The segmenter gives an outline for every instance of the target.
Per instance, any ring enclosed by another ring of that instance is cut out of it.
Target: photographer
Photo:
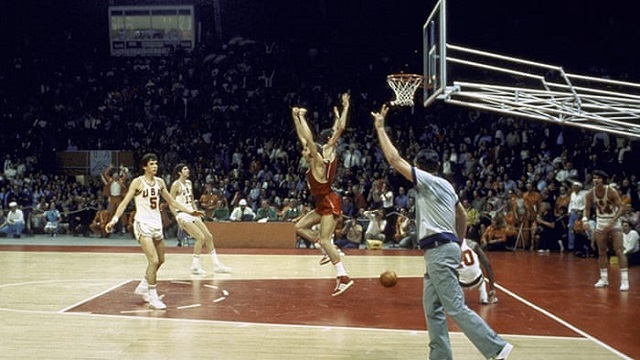
[[[362,234],[363,230],[361,225],[357,224],[356,218],[352,218],[345,221],[344,226],[342,229],[342,237],[333,243],[341,249],[355,248],[359,248],[359,246],[362,241]]]
[[[416,233],[416,227],[414,217],[409,214],[405,208],[400,208],[400,214],[397,218],[396,225],[396,233],[394,236],[394,240],[398,243],[399,247],[409,249],[414,249],[418,248]]]
[[[384,220],[382,210],[375,210],[371,211],[364,211],[363,213],[365,217],[369,220],[369,224],[365,233],[365,238],[368,240],[379,240],[383,242],[385,241],[385,235],[384,230],[386,226],[386,220]]]

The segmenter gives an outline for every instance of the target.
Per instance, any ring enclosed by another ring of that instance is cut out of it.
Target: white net
[[[387,82],[396,95],[396,99],[389,103],[393,106],[414,106],[414,97],[416,89],[423,83],[423,76],[415,74],[394,74],[387,76]]]

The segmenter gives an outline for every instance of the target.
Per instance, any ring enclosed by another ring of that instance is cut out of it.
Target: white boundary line
[[[496,283],[495,286],[505,293],[517,300],[528,306],[541,313],[564,326],[577,333],[589,340],[594,342],[599,345],[625,360],[633,360],[633,358],[629,357],[612,347],[600,340],[594,337],[557,316],[510,291],[502,286]]]
[[[126,280],[109,288],[103,291],[83,300],[77,303],[58,311],[58,313],[62,313],[66,312],[75,307],[83,304],[96,298],[114,290],[115,289],[124,285],[132,281],[133,280]]]

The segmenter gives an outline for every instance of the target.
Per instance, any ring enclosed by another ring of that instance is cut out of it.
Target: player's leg
[[[305,240],[309,242],[314,243],[318,241],[318,232],[312,230],[312,227],[320,222],[321,216],[315,211],[310,211],[298,221],[295,225],[296,234],[301,237]]]
[[[615,252],[618,259],[619,266],[620,272],[620,291],[629,291],[628,270],[628,261],[626,256],[624,253],[623,239],[623,235],[622,231],[618,229],[614,229],[611,235],[613,242],[613,247]]]
[[[458,269],[461,253],[460,247],[454,243],[448,243],[426,251],[425,256],[429,277],[434,287],[442,308],[446,313],[485,357],[490,358],[494,357],[508,344],[492,330],[481,317],[467,307],[464,301],[464,295],[458,281]],[[437,302],[431,305],[437,307]],[[436,308],[431,312],[440,310]]]
[[[157,274],[160,268],[165,260],[165,247],[164,240],[162,237],[162,229],[152,237],[152,243],[155,250],[154,252],[158,258],[154,264],[155,265],[154,279],[155,285],[149,285],[149,303],[152,308],[157,309],[166,309],[166,305],[160,300],[157,289]]]
[[[607,239],[607,234],[602,231],[596,229],[593,233],[594,238],[597,245],[598,257],[598,264],[600,277],[594,286],[597,287],[603,287],[608,286],[608,273],[607,269],[608,261],[607,250],[608,252]]]
[[[145,276],[135,290],[135,293],[142,296],[150,305],[153,309],[166,309],[166,305],[160,301],[157,291],[157,271],[164,261],[165,254],[164,243],[162,236],[162,229],[155,231],[138,222],[134,222],[134,233],[136,238],[140,244],[141,248],[147,259],[147,266]]]
[[[340,256],[331,241],[331,235],[334,233],[337,222],[333,214],[328,214],[322,216],[320,220],[320,227],[318,235],[320,245],[325,252],[329,257],[332,263],[336,264],[336,263],[340,262]]]
[[[429,359],[452,359],[446,316],[437,294],[434,284],[431,279],[429,270],[426,270],[423,280],[423,294],[422,298],[424,315],[426,320],[429,338],[429,346],[430,350]],[[425,251],[423,255],[426,262],[428,254]]]
[[[205,247],[210,255],[214,266],[214,272],[219,273],[227,273],[231,272],[231,268],[226,266],[219,261],[213,240],[213,236],[202,220],[198,218],[194,223],[194,224],[203,235],[204,237],[204,243]]]
[[[200,261],[200,256],[202,251],[202,247],[205,242],[206,235],[202,231],[196,224],[196,218],[184,213],[179,213],[177,217],[177,221],[180,228],[188,235],[194,238],[195,242],[193,252],[192,262],[190,270],[193,275],[204,275],[207,273],[202,268]]]
[[[489,304],[489,297],[488,295],[486,281],[482,280],[479,285],[478,287],[480,302],[482,304]]]
[[[333,291],[332,296],[340,295],[353,285],[353,282],[348,275],[341,261],[341,258],[336,248],[331,241],[331,237],[335,230],[337,224],[337,220],[334,214],[330,213],[322,216],[320,221],[319,242],[322,248],[336,269],[336,286]]]
[[[146,257],[147,261],[147,267],[145,273],[145,277],[149,285],[156,285],[157,272],[160,266],[160,258],[153,239],[149,235],[140,236],[139,241],[141,248]]]

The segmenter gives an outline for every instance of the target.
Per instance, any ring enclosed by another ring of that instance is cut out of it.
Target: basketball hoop
[[[415,74],[405,74],[401,73],[399,74],[392,74],[387,76],[387,82],[394,92],[396,96],[395,100],[391,102],[391,106],[414,106],[414,100],[413,100],[416,89],[422,85],[423,80],[423,76]]]

